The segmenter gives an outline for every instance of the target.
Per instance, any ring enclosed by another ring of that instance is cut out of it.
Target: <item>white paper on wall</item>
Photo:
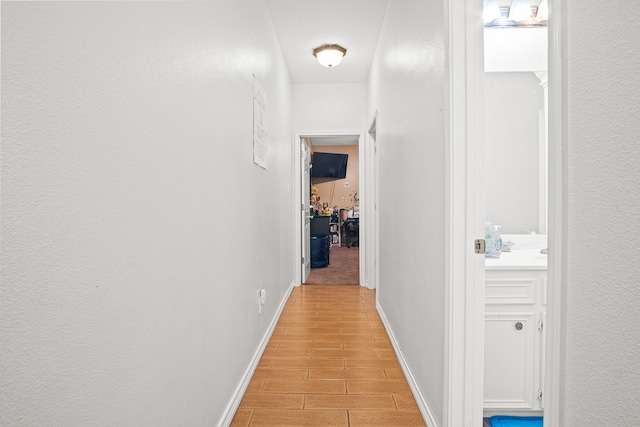
[[[267,170],[268,139],[266,102],[266,95],[262,88],[262,87],[256,76],[254,74],[253,83],[253,115],[254,119],[253,128],[253,144],[254,148],[253,151],[254,163]]]

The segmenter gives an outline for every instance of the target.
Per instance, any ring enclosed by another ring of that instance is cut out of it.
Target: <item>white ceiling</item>
[[[366,83],[387,5],[388,0],[266,0],[287,66],[293,83]],[[326,43],[339,44],[347,49],[347,53],[342,63],[333,68],[327,68],[318,64],[312,53],[313,49]]]

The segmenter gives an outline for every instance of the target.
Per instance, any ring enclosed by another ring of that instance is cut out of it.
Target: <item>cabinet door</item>
[[[485,314],[485,335],[484,404],[485,408],[534,409],[534,354],[535,333],[537,329],[533,312],[494,312]]]

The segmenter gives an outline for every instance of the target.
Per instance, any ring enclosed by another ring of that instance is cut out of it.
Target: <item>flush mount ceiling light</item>
[[[341,62],[347,51],[345,48],[336,44],[325,44],[313,50],[313,54],[316,58],[320,64],[326,67],[333,67],[337,65]]]

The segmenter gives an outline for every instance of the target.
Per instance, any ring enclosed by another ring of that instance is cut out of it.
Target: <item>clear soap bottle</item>
[[[494,225],[491,231],[494,249],[493,256],[495,258],[499,258],[501,253],[503,244],[499,225]]]
[[[485,221],[485,258],[495,258],[495,247],[493,235],[492,223],[488,221]]]

